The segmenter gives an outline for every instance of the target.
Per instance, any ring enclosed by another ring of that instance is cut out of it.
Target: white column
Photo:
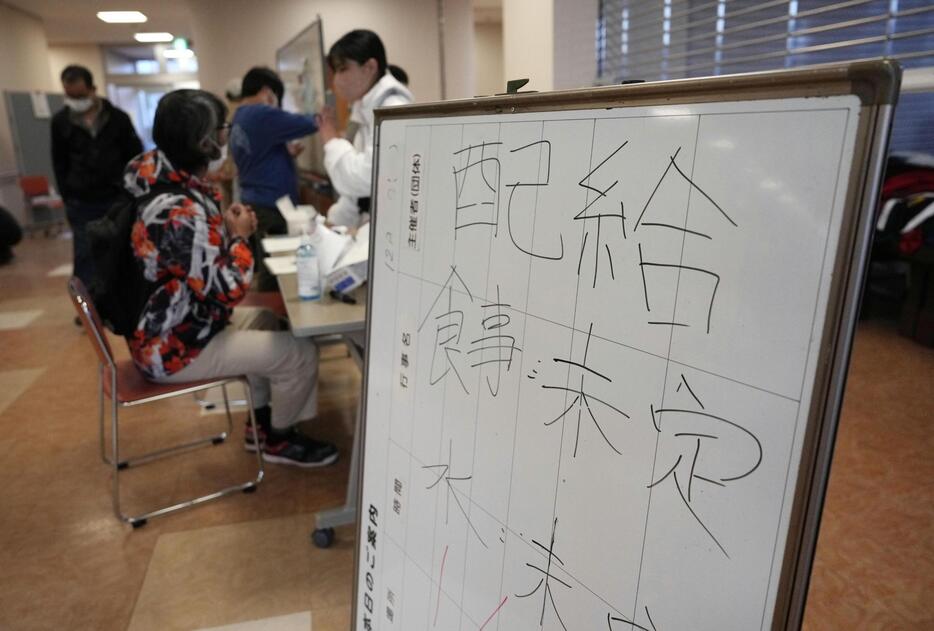
[[[554,21],[555,9],[553,0],[503,0],[503,58],[505,79],[530,78],[527,89],[539,91],[553,90],[554,84]]]

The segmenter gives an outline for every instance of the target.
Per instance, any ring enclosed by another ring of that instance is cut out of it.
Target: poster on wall
[[[49,102],[46,94],[40,91],[32,91],[30,94],[31,102],[34,116],[38,119],[47,119],[51,118],[51,114]]]

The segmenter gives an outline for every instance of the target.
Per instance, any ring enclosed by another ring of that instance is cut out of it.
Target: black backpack
[[[95,271],[88,289],[92,301],[105,325],[116,334],[126,337],[132,335],[138,324],[140,315],[150,297],[162,283],[154,283],[145,279],[138,261],[133,254],[131,240],[133,227],[137,219],[137,208],[161,193],[181,193],[177,187],[166,184],[155,184],[147,195],[137,198],[124,191],[103,217],[88,223],[87,235]]]

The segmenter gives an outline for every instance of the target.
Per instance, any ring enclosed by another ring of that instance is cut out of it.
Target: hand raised
[[[225,211],[224,216],[228,230],[232,235],[241,237],[247,239],[256,231],[257,225],[257,219],[255,214],[251,208],[242,204],[237,203],[232,205]]]
[[[316,121],[319,127],[319,133],[322,139],[325,143],[334,138],[338,137],[336,118],[336,114],[334,108],[329,106],[324,106],[316,116]]]

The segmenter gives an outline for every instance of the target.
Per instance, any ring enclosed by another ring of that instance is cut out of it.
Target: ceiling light
[[[194,52],[189,49],[165,49],[163,52],[164,57],[168,58],[177,59],[186,59],[194,57]]]
[[[96,14],[99,19],[107,23],[141,23],[146,22],[148,18],[142,13],[138,11],[101,11]]]
[[[152,43],[171,42],[174,38],[173,34],[166,32],[141,32],[134,35],[135,40],[142,43]]]

